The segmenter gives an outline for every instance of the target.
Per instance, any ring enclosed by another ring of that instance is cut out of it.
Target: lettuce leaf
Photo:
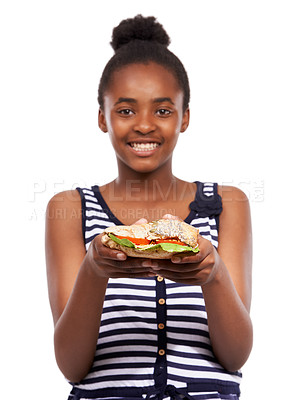
[[[135,248],[142,250],[156,249],[161,248],[165,251],[177,253],[182,252],[192,252],[196,253],[199,252],[199,247],[193,248],[187,245],[186,246],[175,244],[177,243],[161,243],[148,245],[140,246],[136,245],[129,240],[124,238],[125,239],[121,239],[117,238],[114,234],[109,233],[109,237],[114,241],[117,243],[126,247]]]
[[[118,238],[114,235],[110,233],[108,234],[111,239],[117,243],[126,247],[130,247],[132,248],[136,247],[130,240],[123,238],[125,239],[120,239]]]
[[[189,252],[191,251],[195,253],[199,252],[199,247],[193,248],[187,245],[186,246],[175,244],[177,243],[159,243],[161,244],[157,244],[165,251],[172,252]]]

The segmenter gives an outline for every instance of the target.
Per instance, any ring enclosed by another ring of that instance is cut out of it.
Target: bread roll
[[[115,226],[105,229],[101,239],[103,244],[109,248],[123,251],[127,256],[157,259],[170,259],[174,254],[191,251],[195,252],[199,251],[197,242],[198,234],[198,230],[190,225],[180,220],[166,219],[161,219],[149,223],[126,226]],[[120,243],[118,243],[109,236],[109,234],[127,238],[131,241],[131,238],[136,239],[146,239],[152,242],[146,245],[132,245],[135,247],[127,247]],[[173,245],[163,246],[163,244],[155,245],[157,239],[173,239],[184,243],[187,245],[178,247]],[[170,247],[167,252],[166,247]],[[161,246],[165,247],[164,249]]]

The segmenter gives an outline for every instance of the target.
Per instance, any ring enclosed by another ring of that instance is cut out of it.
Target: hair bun
[[[168,35],[162,25],[156,21],[155,17],[144,17],[141,15],[137,15],[136,17],[127,19],[121,21],[119,25],[113,29],[112,40],[111,45],[115,52],[122,46],[134,40],[139,40],[152,41],[157,42],[166,47],[170,44],[170,39]]]

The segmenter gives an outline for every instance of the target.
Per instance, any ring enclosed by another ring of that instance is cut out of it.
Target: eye
[[[172,111],[171,110],[162,108],[163,109],[159,109],[155,112],[160,116],[162,116],[162,117],[171,115]]]
[[[117,111],[118,113],[124,116],[129,116],[135,113],[130,109],[126,108],[123,109],[121,109]]]

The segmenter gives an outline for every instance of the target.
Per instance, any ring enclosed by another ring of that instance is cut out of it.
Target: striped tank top
[[[210,341],[205,305],[201,287],[176,283],[158,276],[149,278],[129,279],[109,279],[105,297],[97,346],[93,365],[87,376],[82,381],[72,384],[72,390],[68,400],[102,399],[155,400],[169,399],[182,400],[238,399],[240,394],[239,388],[241,372],[230,373],[219,364],[214,355]],[[219,216],[222,210],[222,201],[217,192],[217,184],[197,182],[197,189],[194,200],[190,204],[190,213],[184,221],[199,229],[201,235],[210,241],[217,249],[218,239]],[[97,185],[90,188],[78,188],[82,201],[84,241],[87,250],[94,237],[110,226],[123,224],[114,216],[102,196]]]

